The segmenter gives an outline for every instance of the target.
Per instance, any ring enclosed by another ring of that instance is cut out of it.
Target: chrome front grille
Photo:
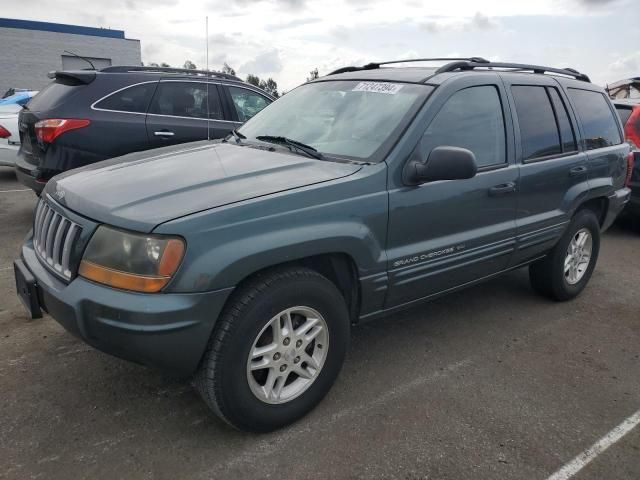
[[[40,200],[36,209],[34,224],[34,245],[36,253],[42,262],[61,277],[70,280],[72,276],[70,268],[70,257],[73,246],[81,230],[80,226],[55,211],[44,201]]]

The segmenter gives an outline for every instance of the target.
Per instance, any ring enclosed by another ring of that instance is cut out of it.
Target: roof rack
[[[423,62],[436,61],[463,61],[481,63],[489,63],[489,61],[481,57],[470,57],[456,58],[447,57],[443,58],[425,58],[409,59],[380,62],[373,62],[360,67],[352,66],[343,67],[329,73],[328,75],[332,75],[342,73],[366,70],[378,69],[380,66],[385,65],[401,63]]]
[[[449,63],[436,70],[435,74],[446,72],[450,72],[458,70],[472,70],[476,68],[501,69],[508,69],[521,72],[526,71],[531,71],[532,73],[543,74],[548,73],[569,76],[581,81],[590,82],[590,78],[586,75],[572,68],[562,68],[564,69],[535,65],[514,63],[496,62],[477,62],[473,60],[467,61],[457,61]]]
[[[547,73],[565,75],[586,82],[591,82],[588,76],[572,68],[568,68],[561,69],[535,65],[512,63],[496,62],[492,62],[481,57],[470,57],[468,58],[425,58],[398,60],[374,63],[370,63],[366,65],[358,67],[354,66],[343,67],[328,74],[332,75],[349,72],[377,69],[384,65],[403,63],[433,61],[450,61],[447,64],[437,69],[434,74],[459,70],[472,70],[476,68],[501,69],[508,69],[520,71],[528,71],[541,74]]]
[[[203,76],[227,79],[229,80],[242,81],[238,76],[220,72],[212,71],[189,69],[185,69],[169,67],[139,66],[110,66],[100,70],[101,72],[116,73],[139,72],[158,73],[181,74]]]

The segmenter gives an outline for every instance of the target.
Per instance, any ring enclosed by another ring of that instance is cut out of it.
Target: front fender
[[[157,233],[181,234],[187,241],[187,253],[182,265],[167,290],[174,292],[200,292],[232,287],[251,274],[264,268],[316,255],[331,253],[344,253],[355,261],[360,277],[386,271],[386,259],[384,247],[386,238],[388,199],[383,166],[374,166],[374,175],[367,175],[282,193],[192,215],[166,223],[155,229]]]

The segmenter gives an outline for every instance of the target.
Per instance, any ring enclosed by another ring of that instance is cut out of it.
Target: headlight
[[[183,240],[176,237],[131,233],[103,226],[100,226],[92,237],[82,259],[79,270],[79,275],[93,281],[117,288],[141,292],[158,292],[168,283],[179,266],[184,254],[185,245]]]

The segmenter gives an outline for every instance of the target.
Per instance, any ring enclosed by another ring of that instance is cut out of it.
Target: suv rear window
[[[68,97],[84,88],[87,85],[81,84],[72,84],[59,80],[57,80],[52,82],[31,99],[28,105],[30,111],[46,111],[56,106]]]
[[[632,108],[627,106],[615,105],[615,107],[623,125],[627,125],[626,124],[632,112]]]
[[[113,93],[96,104],[95,108],[125,112],[146,113],[147,108],[157,84],[157,82],[153,82],[132,86]]]
[[[595,149],[622,143],[622,138],[615,118],[609,106],[609,103],[602,93],[574,88],[569,88],[568,91],[569,96],[577,111],[583,127],[587,150]]]

